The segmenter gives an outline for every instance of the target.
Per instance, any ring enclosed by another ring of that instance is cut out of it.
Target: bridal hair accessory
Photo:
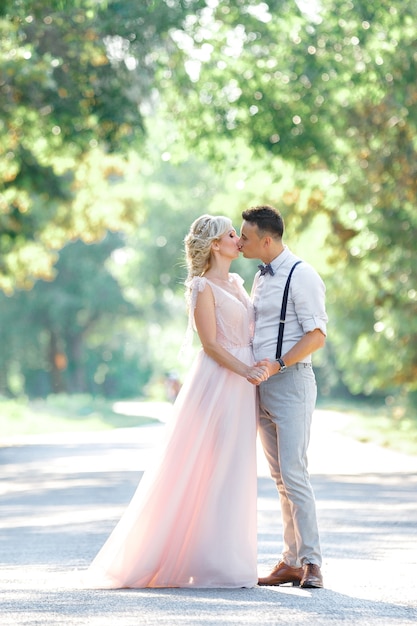
[[[207,228],[210,222],[211,222],[211,218],[209,217],[208,217],[204,219],[204,220],[198,227],[195,231],[195,236],[200,237],[207,231]]]

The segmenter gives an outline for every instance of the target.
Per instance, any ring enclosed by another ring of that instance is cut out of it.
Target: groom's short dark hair
[[[282,238],[284,231],[284,221],[279,211],[275,208],[269,205],[261,205],[259,206],[252,207],[242,212],[242,218],[246,221],[257,225],[260,233],[268,233]]]

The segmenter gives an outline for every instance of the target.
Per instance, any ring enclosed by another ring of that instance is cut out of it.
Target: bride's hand
[[[269,373],[268,368],[266,362],[259,362],[250,368],[248,373],[246,377],[249,382],[253,384],[258,385],[269,378]]]

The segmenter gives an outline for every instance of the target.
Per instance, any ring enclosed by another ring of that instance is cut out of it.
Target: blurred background
[[[320,406],[338,408],[361,417],[360,437],[367,438],[369,431],[385,445],[402,445],[417,453],[417,206],[417,4],[404,0],[88,0],[2,0],[0,7],[0,421],[2,434],[84,426],[126,424],[114,410],[116,400],[173,401],[190,362],[178,358],[187,323],[183,284],[185,277],[183,240],[191,222],[203,212],[229,215],[239,232],[242,209],[268,202],[281,209],[286,223],[286,244],[318,269],[326,283],[329,322],[327,347],[315,356]],[[249,291],[257,263],[240,259],[231,267],[244,277]]]

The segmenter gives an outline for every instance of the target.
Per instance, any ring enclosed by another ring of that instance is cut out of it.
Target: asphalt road
[[[342,416],[318,411],[315,417],[310,454],[310,468],[316,495],[324,558],[325,589],[305,590],[285,586],[274,588],[257,587],[250,590],[127,590],[105,591],[83,589],[78,582],[79,572],[86,568],[105,540],[133,493],[162,429],[161,425],[96,433],[0,440],[0,626],[53,625],[131,626],[142,625],[190,626],[245,625],[350,625],[395,626],[416,625],[417,618],[417,457],[408,457],[367,444],[361,444],[337,434],[333,428]],[[258,472],[259,502],[259,575],[267,574],[277,560],[281,531],[278,500],[261,451]],[[156,406],[156,415],[167,416],[167,407]]]

